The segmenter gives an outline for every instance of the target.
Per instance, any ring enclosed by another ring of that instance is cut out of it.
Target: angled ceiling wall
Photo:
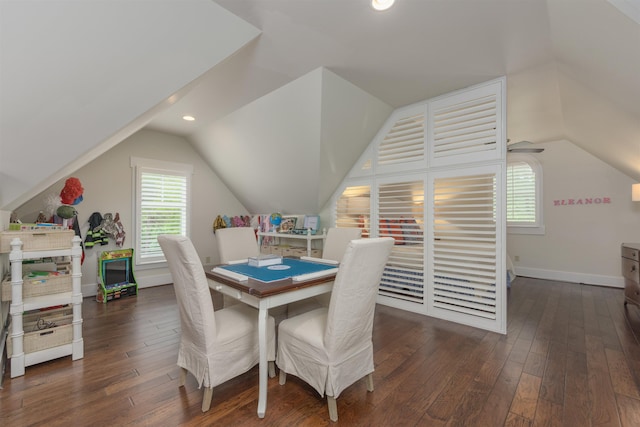
[[[78,2],[52,0],[45,2],[1,1],[0,11],[0,208],[13,209],[48,187],[50,183],[62,179],[147,124],[189,138],[248,208],[258,211],[283,210],[316,212],[362,149],[370,142],[390,105],[397,107],[506,74],[508,79],[508,138],[541,142],[566,138],[640,182],[640,78],[640,26],[603,0],[568,1],[544,0],[477,2],[406,2],[387,15],[364,11],[359,2],[345,2],[335,9],[330,2],[218,0],[227,10],[210,0],[140,2],[109,0]],[[302,75],[307,78],[324,65],[332,71],[313,83],[301,84],[303,91],[287,98],[297,103],[281,108],[275,92]],[[221,153],[238,154],[243,143],[245,153],[262,153],[253,163],[233,168],[221,160]],[[238,118],[267,129],[266,117],[288,130],[250,135]],[[203,119],[194,133],[180,118],[186,107],[195,107]],[[269,203],[255,188],[260,187],[280,191]],[[299,182],[304,189],[285,191],[291,182]],[[381,30],[386,34],[381,45],[367,41],[377,40]],[[224,147],[227,133],[237,145]],[[301,116],[301,123],[287,122],[287,117]],[[261,108],[242,107],[253,102]]]
[[[371,140],[393,109],[389,106],[324,68],[319,68],[257,100],[205,128],[191,139],[193,145],[250,212],[265,213],[280,211],[287,213],[318,213],[345,174]]]
[[[11,210],[66,174],[72,172],[143,126],[159,111],[177,101],[185,89],[204,73],[260,34],[259,30],[212,2],[205,0],[185,0],[178,2],[103,1],[81,2],[31,2],[13,1],[0,3],[0,60],[2,64],[0,106],[0,207]]]
[[[508,138],[514,142],[527,140],[539,143],[563,140],[569,141],[635,180],[640,181],[640,116],[634,115],[633,111],[624,108],[582,84],[570,75],[564,67],[554,62],[552,63],[508,76]]]

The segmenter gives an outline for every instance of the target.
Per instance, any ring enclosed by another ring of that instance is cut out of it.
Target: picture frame
[[[293,216],[289,217],[284,217],[283,215],[279,230],[280,233],[291,233],[295,228],[297,220],[297,217]]]
[[[319,215],[306,215],[304,218],[304,222],[303,226],[304,230],[311,229],[311,234],[315,235],[320,225],[320,219]]]

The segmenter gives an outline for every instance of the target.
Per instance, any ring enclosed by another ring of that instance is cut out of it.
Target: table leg
[[[268,309],[260,307],[258,315],[259,351],[259,391],[258,408],[257,413],[260,418],[264,418],[266,412],[268,369],[267,353],[268,345],[267,335],[268,315]]]

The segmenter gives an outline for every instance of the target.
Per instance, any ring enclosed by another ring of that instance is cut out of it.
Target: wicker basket
[[[30,231],[4,231],[0,233],[0,253],[7,253],[11,251],[11,241],[17,237],[23,242],[22,250],[26,251],[43,250],[50,250],[67,249],[72,247],[72,240],[76,233],[72,230],[32,230]]]
[[[72,291],[72,274],[58,274],[60,275],[40,276],[33,277],[28,275],[23,278],[22,293],[22,299],[26,298]],[[7,279],[2,282],[2,289],[0,297],[1,301],[12,301],[12,287],[10,279]]]
[[[56,309],[36,312],[28,312],[23,315],[23,327],[25,332],[23,338],[23,350],[25,354],[43,350],[62,345],[71,343],[73,336],[73,327],[72,323],[73,319],[72,308],[68,307],[64,307]],[[13,353],[11,332],[7,340],[7,356],[11,357]]]

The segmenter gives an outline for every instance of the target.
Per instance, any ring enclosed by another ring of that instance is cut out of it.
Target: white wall
[[[157,113],[174,105],[185,93],[184,89],[200,76],[222,62],[260,34],[259,30],[212,1],[74,1],[52,0],[44,2],[20,1],[0,1],[1,74],[0,121],[0,208],[14,209],[46,189],[50,181],[59,179],[101,154],[103,144],[114,146],[150,121]]]
[[[201,130],[190,139],[195,148],[227,184],[245,206],[253,212],[274,212],[315,214],[324,205],[353,163],[366,147],[393,109],[389,106],[330,71],[320,67],[239,109]]]
[[[192,183],[191,216],[191,238],[204,263],[208,257],[214,262],[219,262],[215,239],[212,229],[213,221],[218,214],[236,215],[248,213],[244,207],[217,176],[193,149],[191,145],[183,138],[155,131],[141,130],[71,175],[80,179],[84,189],[84,199],[77,207],[83,240],[88,228],[88,219],[93,212],[120,214],[120,218],[127,234],[124,247],[133,247],[132,204],[132,170],[130,166],[130,156],[191,164],[194,168]],[[97,273],[97,255],[100,251],[116,249],[115,243],[85,250],[85,258],[82,268],[83,295],[92,295],[96,293]],[[47,190],[15,210],[23,222],[32,222],[43,207],[43,198],[50,194],[59,194],[64,185],[65,177]],[[136,268],[135,273],[137,281],[141,287],[170,283],[171,279],[167,269],[146,269]]]
[[[533,155],[541,162],[544,179],[543,188],[545,236],[508,234],[507,249],[513,261],[517,274],[534,277],[582,283],[622,287],[623,281],[620,270],[620,243],[625,242],[640,242],[640,203],[631,202],[631,186],[635,181],[622,173],[566,140],[535,145],[546,149],[543,153]],[[610,203],[586,204],[584,198],[610,198]],[[570,199],[574,199],[574,205],[554,205],[554,201],[565,200],[568,204]],[[576,204],[578,199],[583,199],[583,204]]]

